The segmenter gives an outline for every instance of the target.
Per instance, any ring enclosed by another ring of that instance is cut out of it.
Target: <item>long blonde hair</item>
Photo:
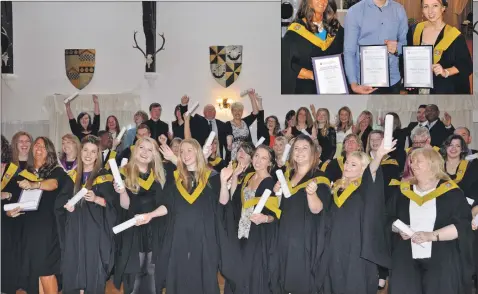
[[[423,156],[430,166],[430,170],[434,173],[434,175],[437,179],[446,181],[451,180],[449,176],[445,171],[445,165],[444,160],[440,153],[432,148],[423,148],[418,148],[412,151],[409,157],[412,163],[419,155]],[[412,184],[417,184],[418,182],[412,171],[410,177],[408,181]]]
[[[345,132],[350,129],[353,125],[353,118],[352,113],[349,107],[345,106],[341,108],[340,108],[337,115],[336,127],[338,132],[342,131]],[[343,112],[341,111],[345,111],[347,112],[349,117],[347,122],[345,126],[343,125],[340,119],[340,112]]]
[[[184,144],[190,144],[193,148],[196,154],[196,163],[195,182],[198,183],[200,182],[207,183],[208,180],[207,175],[208,170],[209,170],[200,145],[195,139],[183,139],[179,147],[180,151],[179,159],[177,163],[177,170],[179,174],[179,179],[182,183],[183,186],[189,193],[192,187],[191,180],[188,170],[186,166],[183,162],[181,158],[181,150]]]
[[[19,164],[19,159],[18,142],[21,136],[27,136],[30,140],[31,145],[29,150],[28,155],[27,165],[31,165],[33,163],[33,159],[32,152],[30,152],[33,147],[33,143],[34,143],[32,136],[28,133],[23,131],[16,132],[13,137],[11,142],[12,152],[12,163],[13,163],[18,166]]]
[[[328,129],[332,126],[330,122],[330,113],[328,109],[326,108],[319,108],[316,113],[316,118],[315,124],[318,131],[319,129],[319,122],[317,119],[318,116],[320,112],[324,112],[326,114],[327,118],[323,128],[321,129],[320,130],[322,136],[326,136],[328,133]]]
[[[139,192],[140,188],[139,181],[138,182],[139,172],[138,164],[136,158],[136,157],[140,150],[139,146],[144,142],[149,142],[153,147],[153,157],[152,161],[148,165],[148,171],[152,170],[154,177],[155,181],[161,184],[163,188],[166,180],[165,172],[162,161],[162,158],[160,154],[158,145],[155,140],[154,140],[149,137],[145,137],[137,140],[129,161],[124,168],[125,172],[125,186],[131,191],[136,194]]]

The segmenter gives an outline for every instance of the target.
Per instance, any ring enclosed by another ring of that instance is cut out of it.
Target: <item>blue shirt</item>
[[[359,45],[384,45],[385,40],[389,40],[398,41],[397,48],[399,54],[402,54],[402,46],[407,44],[408,20],[404,7],[400,4],[392,0],[387,0],[384,6],[380,8],[371,0],[362,0],[350,8],[345,16],[344,29],[345,33],[344,40],[344,58],[346,75],[350,84],[355,83],[360,84],[360,70]],[[399,57],[389,53],[389,66],[391,86],[395,84],[401,80],[399,69]]]

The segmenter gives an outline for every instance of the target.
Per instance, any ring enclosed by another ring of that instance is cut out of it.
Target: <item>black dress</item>
[[[325,176],[331,181],[329,182],[335,182],[340,179],[342,178],[343,171],[346,158],[342,156],[340,156],[336,158],[324,163],[321,168],[322,171],[325,172]]]
[[[318,129],[317,137],[319,144],[322,148],[322,152],[320,158],[322,162],[324,162],[328,160],[332,160],[335,154],[336,150],[336,132],[334,128],[333,127],[329,127],[326,131],[325,135],[322,134],[322,129]]]
[[[311,180],[318,183],[317,194],[322,202],[324,207],[328,207],[330,200],[330,182],[325,178],[324,173],[318,170],[313,170],[306,174],[293,189],[290,184],[294,171],[287,170],[285,174],[292,195],[288,198],[282,197],[280,207],[282,212],[279,224],[277,239],[273,253],[271,264],[273,293],[284,293],[305,294],[316,293],[323,283],[323,279],[317,276],[319,266],[322,261],[325,242],[325,210],[317,214],[313,214],[310,210],[305,189]]]
[[[430,90],[430,94],[471,94],[469,77],[473,70],[473,62],[464,36],[455,28],[449,25],[446,25],[439,34],[434,45],[434,53],[443,50],[441,58],[438,63],[445,69],[455,66],[459,70],[459,74],[447,77],[433,75],[433,84],[434,88]],[[424,24],[420,23],[410,28],[407,36],[408,44],[419,45],[422,43],[422,34],[416,29]],[[450,39],[451,43],[448,47],[440,48],[438,47],[446,43],[451,36],[457,34],[456,39]],[[415,37],[415,32],[417,33]]]
[[[340,25],[335,37],[328,35],[325,41],[316,36],[311,32],[306,29],[304,21],[300,20],[291,24],[288,30],[282,39],[281,48],[281,94],[317,94],[316,83],[314,80],[298,79],[299,72],[303,68],[313,71],[312,58],[338,54],[343,54],[344,38],[344,29]],[[299,34],[303,32],[303,35]]]
[[[388,219],[387,229],[392,235],[392,269],[390,274],[389,289],[389,294],[471,294],[472,286],[473,262],[472,250],[473,238],[471,226],[471,211],[463,193],[453,181],[440,181],[436,190],[421,197],[414,193],[410,183],[404,182],[398,183],[394,193],[387,205]],[[400,235],[392,232],[392,223],[399,218],[405,224],[410,224],[410,203],[413,201],[421,207],[424,203],[436,199],[436,216],[433,231],[449,225],[454,224],[458,232],[458,238],[451,241],[432,242],[431,258],[413,259],[411,241],[402,239]]]
[[[148,259],[147,263],[155,264],[151,260],[154,246],[161,246],[160,243],[154,245],[154,234],[164,235],[164,231],[167,223],[165,217],[159,217],[151,220],[150,223],[140,226],[135,226],[116,235],[115,241],[119,243],[117,249],[115,270],[114,277],[114,285],[119,290],[123,281],[125,293],[131,293],[134,289],[139,292],[134,293],[150,293],[154,291],[155,286],[154,277],[154,273],[160,265],[157,266],[149,264],[150,268],[144,268],[144,258]],[[163,188],[160,183],[156,182],[152,171],[146,174],[140,173],[138,179],[140,187],[138,193],[134,194],[130,189],[126,189],[130,200],[130,204],[127,210],[120,208],[120,223],[132,218],[138,214],[142,214],[151,212],[163,205],[167,196]],[[140,289],[135,289],[135,280],[142,279]],[[121,169],[122,177],[125,170]],[[115,205],[119,206],[119,202]]]
[[[323,294],[376,294],[378,285],[377,266],[390,268],[390,256],[385,229],[385,202],[383,190],[383,177],[381,168],[377,169],[376,177],[374,182],[369,166],[360,180],[352,182],[343,190],[333,187],[333,200],[330,205],[327,224],[328,224],[326,246],[324,254],[325,259],[322,263],[319,276],[325,275]]]
[[[58,183],[58,189],[51,191],[43,191],[41,200],[39,204],[38,210],[27,212],[15,219],[23,218],[23,231],[20,242],[22,253],[22,260],[21,269],[22,275],[26,277],[27,284],[25,290],[29,293],[38,293],[39,289],[39,284],[38,279],[42,276],[60,275],[60,263],[61,253],[55,213],[55,202],[62,189],[67,176],[62,167],[58,166],[52,170],[48,176],[42,179],[27,170],[23,170],[18,176],[18,180],[26,179],[35,182],[42,180],[55,179]]]
[[[163,237],[163,243],[161,247],[155,246],[153,256],[156,267],[155,275],[156,289],[166,288],[168,293],[181,294],[219,294],[218,271],[228,280],[236,284],[239,279],[236,273],[241,264],[238,250],[227,235],[224,222],[225,208],[219,203],[220,179],[216,172],[207,170],[207,182],[194,183],[190,191],[186,191],[176,170],[174,174],[175,182],[168,187],[166,205],[168,212],[168,228]],[[194,173],[189,173],[189,179],[194,179]]]
[[[69,177],[65,179],[65,184],[56,202],[56,213],[62,254],[61,265],[63,293],[77,293],[81,290],[85,290],[85,293],[104,293],[107,281],[114,265],[114,258],[115,250],[113,228],[117,223],[116,208],[114,204],[118,196],[113,187],[113,176],[102,170],[94,181],[91,190],[99,197],[105,199],[106,207],[82,199],[76,204],[74,212],[69,212],[63,207],[74,195],[74,189],[76,177],[76,169],[68,172]]]
[[[1,200],[1,256],[1,287],[2,293],[11,294],[15,294],[17,289],[22,288],[21,277],[21,269],[20,265],[21,259],[21,235],[23,228],[23,218],[21,217],[12,218],[7,216],[3,208],[4,204],[17,203],[20,192],[20,189],[17,184],[17,176],[20,169],[17,165],[10,163],[5,168],[3,176],[2,174],[1,191],[4,192],[8,192],[12,194],[12,198],[9,200]]]
[[[99,113],[98,115],[94,114],[93,120],[91,124],[91,132],[87,134],[83,133],[83,127],[74,119],[70,119],[69,122],[72,133],[76,136],[77,136],[80,141],[85,137],[89,135],[99,136],[98,135],[98,134],[100,126],[100,117]]]
[[[241,293],[245,294],[252,293],[274,294],[273,289],[271,289],[270,260],[274,246],[275,237],[277,232],[277,225],[281,215],[279,207],[278,198],[274,196],[270,196],[262,213],[274,217],[274,221],[271,223],[256,225],[252,222],[250,225],[249,233],[247,238],[238,239],[238,235],[241,217],[247,208],[253,208],[259,201],[262,195],[266,189],[273,190],[275,182],[272,177],[264,178],[255,191],[254,197],[246,201],[244,198],[244,190],[247,186],[249,181],[255,172],[248,173],[242,183],[238,185],[232,198],[231,205],[227,207],[233,210],[233,220],[227,226],[229,236],[234,237],[234,241],[240,246],[240,257],[242,261],[242,266],[239,270],[241,275],[242,281],[233,290],[227,282],[224,293]]]

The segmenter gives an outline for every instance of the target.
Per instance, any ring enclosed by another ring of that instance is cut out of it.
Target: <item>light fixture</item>
[[[221,110],[224,109],[229,109],[231,105],[233,102],[234,101],[228,98],[225,98],[219,97],[216,101],[218,105]]]

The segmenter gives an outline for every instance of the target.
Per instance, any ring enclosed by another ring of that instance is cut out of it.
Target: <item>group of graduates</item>
[[[383,130],[370,130],[364,143],[359,135],[352,133],[345,136],[341,153],[321,161],[323,149],[316,129],[309,135],[299,110],[293,128],[277,134],[277,126],[261,118],[263,143],[256,146],[248,140],[227,139],[226,148],[237,146],[231,159],[222,154],[220,139],[216,136],[210,145],[200,145],[191,122],[201,116],[180,111],[184,138],[169,138],[164,134],[154,137],[148,123],[139,123],[134,143],[112,157],[112,144],[120,146],[104,130],[92,135],[90,116],[83,114],[76,122],[83,138],[72,135],[64,136],[60,159],[51,140],[45,137],[32,138],[28,133],[18,132],[10,144],[2,135],[2,206],[19,202],[24,190],[42,190],[42,196],[37,211],[24,211],[19,207],[2,213],[2,292],[7,294],[22,289],[29,293],[105,293],[106,282],[111,278],[118,289],[123,285],[124,293],[162,293],[163,289],[172,294],[219,293],[218,272],[225,278],[224,293],[243,294],[269,293],[278,294],[373,294],[384,288],[387,277],[390,294],[471,294],[476,261],[473,217],[477,215],[478,159],[466,159],[468,148],[463,136],[451,134],[438,146],[432,146],[428,127],[417,126],[411,133],[411,148],[400,150],[406,154],[405,167],[395,158],[397,141],[385,148]],[[115,235],[112,227],[136,217],[136,225]],[[120,168],[121,183],[114,179],[108,159],[114,158]],[[87,194],[74,206],[67,202],[84,187]],[[267,189],[271,194],[260,212],[254,210]],[[411,236],[395,226],[398,219],[414,232]],[[282,186],[277,173],[284,175],[286,186]],[[251,101],[257,103],[258,96],[251,94]],[[95,98],[95,116],[100,119]],[[181,105],[190,101],[183,97]]]

